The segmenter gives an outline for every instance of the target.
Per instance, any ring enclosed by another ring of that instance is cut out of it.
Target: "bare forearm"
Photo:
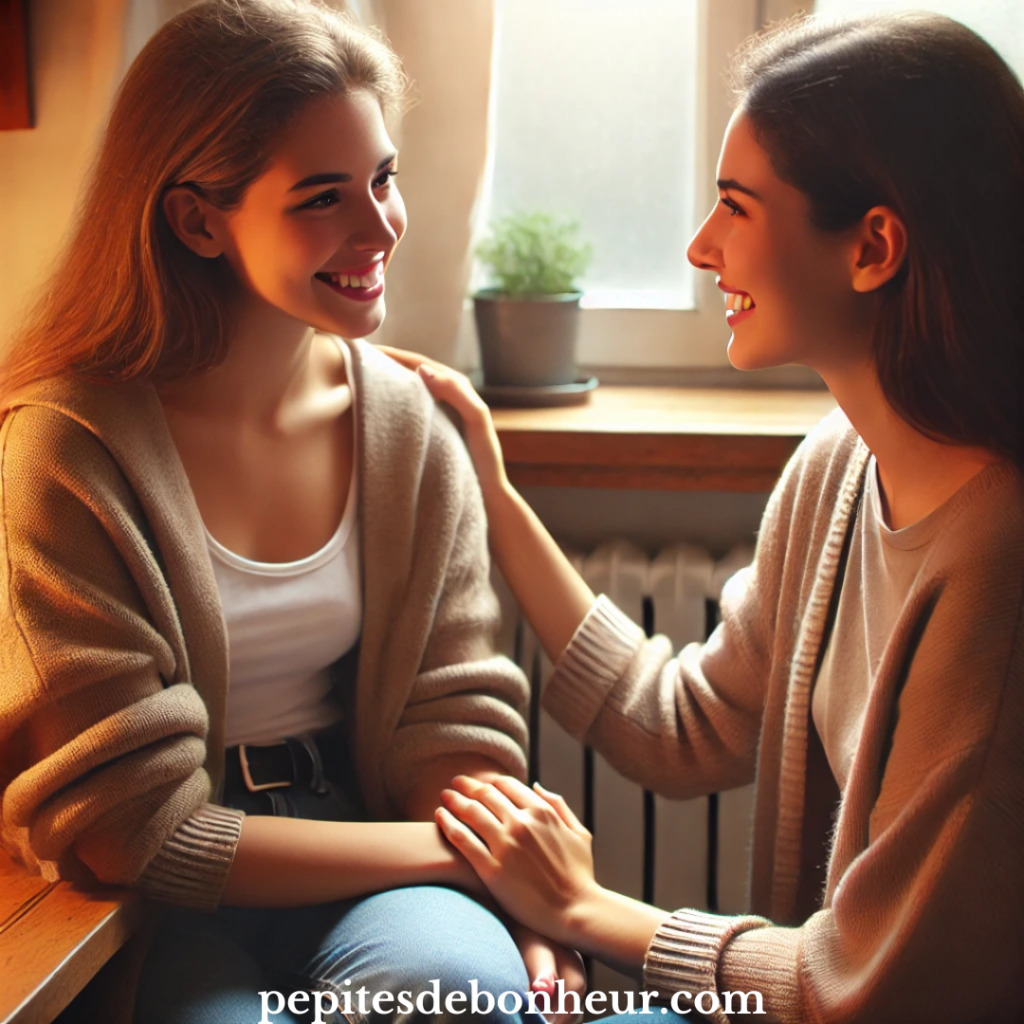
[[[554,936],[557,940],[601,961],[613,968],[638,980],[642,980],[643,965],[647,950],[658,927],[670,916],[669,912],[612,891],[599,887],[566,916],[564,934]]]
[[[480,885],[465,859],[449,844],[435,824],[424,822],[333,822],[266,816],[247,816],[243,822],[239,842],[226,882],[222,900],[224,905],[267,907],[299,906],[344,899],[412,884],[448,884],[479,892]]]
[[[551,660],[558,660],[595,601],[594,594],[572,566],[542,523],[520,494],[509,484],[503,482],[484,488],[491,549],[505,579]]]

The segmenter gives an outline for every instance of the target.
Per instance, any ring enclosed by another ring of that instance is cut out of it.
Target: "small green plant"
[[[587,268],[592,252],[592,246],[578,239],[579,225],[575,220],[558,219],[550,214],[539,212],[525,212],[504,217],[493,222],[490,237],[478,245],[477,254],[482,263],[489,268],[497,291],[510,295],[561,294],[577,290],[575,280]]]

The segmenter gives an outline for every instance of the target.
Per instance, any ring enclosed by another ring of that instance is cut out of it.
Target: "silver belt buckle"
[[[260,784],[256,784],[252,777],[247,757],[246,744],[239,744],[239,758],[241,766],[243,779],[248,790],[253,793],[264,791],[270,789],[287,787],[291,785],[291,781],[278,781]]]

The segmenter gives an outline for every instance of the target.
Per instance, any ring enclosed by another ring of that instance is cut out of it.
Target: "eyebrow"
[[[723,191],[727,190],[736,191],[746,195],[758,201],[762,201],[761,196],[756,192],[733,179],[719,179],[716,183],[718,189]]]
[[[345,183],[352,181],[352,175],[344,172],[327,172],[311,175],[302,179],[290,188],[289,193],[307,188],[327,184]],[[392,153],[383,159],[375,169],[379,172],[396,159],[398,153]]]

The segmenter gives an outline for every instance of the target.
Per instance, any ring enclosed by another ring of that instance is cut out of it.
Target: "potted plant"
[[[575,354],[581,294],[575,283],[589,262],[592,246],[578,239],[579,223],[540,212],[527,212],[504,217],[492,223],[491,236],[478,246],[477,256],[490,273],[494,286],[480,290],[473,296],[485,385],[489,387],[545,387],[575,383]]]

